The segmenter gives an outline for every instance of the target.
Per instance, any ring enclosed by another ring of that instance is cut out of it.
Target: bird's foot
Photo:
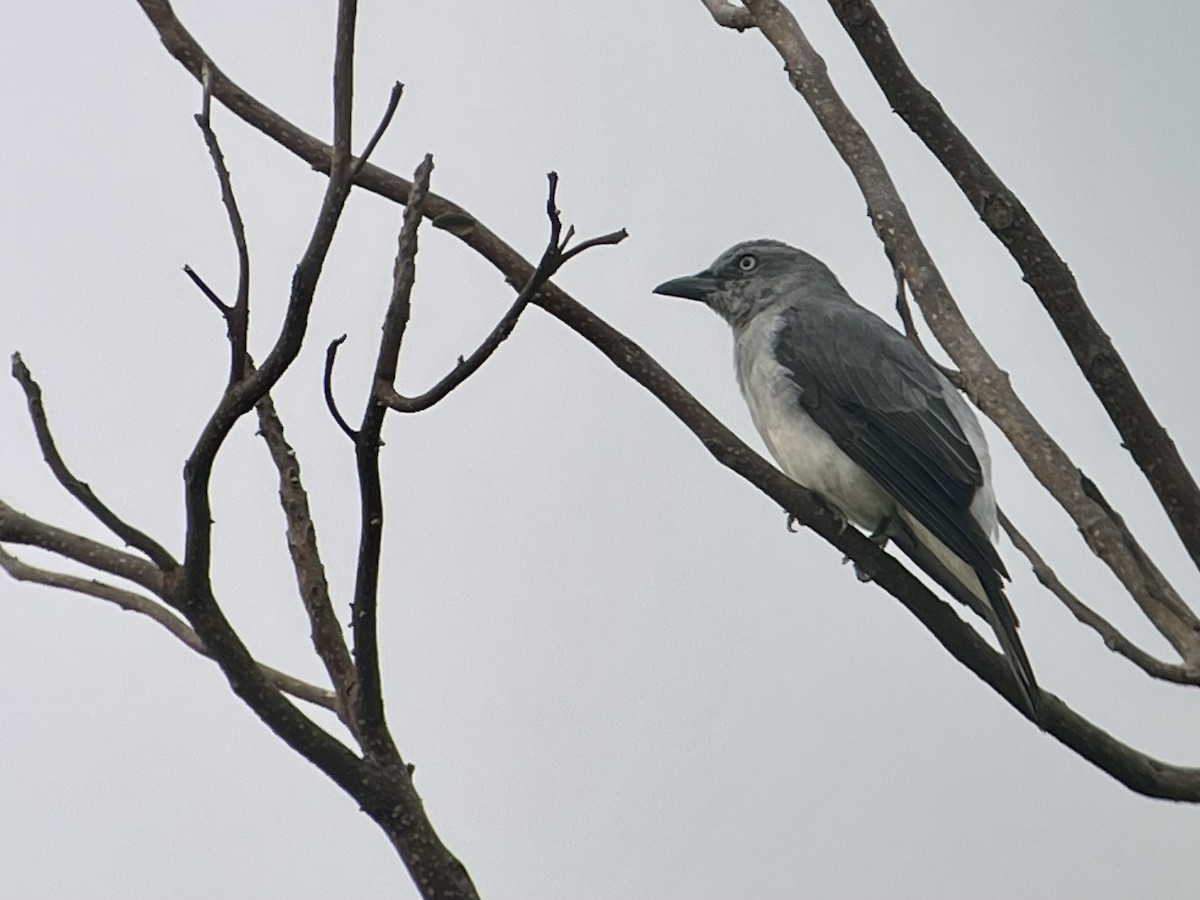
[[[881,549],[885,549],[890,537],[886,532],[889,523],[886,519],[875,532],[868,536],[868,540],[877,545]],[[863,583],[868,583],[873,580],[871,576],[854,563],[855,574],[858,580]],[[853,562],[849,556],[843,557],[843,564],[849,563]]]
[[[848,564],[853,564],[855,575],[858,580],[863,583],[868,583],[872,581],[872,577],[864,571],[848,556],[844,556],[842,562],[843,565]]]

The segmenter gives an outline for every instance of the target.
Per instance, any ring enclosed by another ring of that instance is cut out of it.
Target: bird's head
[[[808,253],[775,240],[760,239],[740,243],[723,252],[708,268],[696,274],[672,279],[657,286],[653,293],[701,301],[719,314],[736,329],[742,327],[761,312],[802,300],[810,291],[838,285],[836,279],[826,266]]]

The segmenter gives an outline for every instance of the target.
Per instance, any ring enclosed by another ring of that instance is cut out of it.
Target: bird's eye
[[[748,272],[753,270],[757,264],[757,258],[752,254],[744,254],[738,259],[737,266],[744,272]]]

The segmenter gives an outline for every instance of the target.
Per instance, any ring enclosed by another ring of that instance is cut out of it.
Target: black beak
[[[679,277],[665,282],[654,288],[653,293],[661,295],[684,298],[703,302],[717,288],[717,282],[710,272],[704,271],[695,275]]]

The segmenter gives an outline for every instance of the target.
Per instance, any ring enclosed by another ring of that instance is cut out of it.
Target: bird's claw
[[[843,565],[848,564],[853,564],[856,578],[863,583],[868,583],[873,580],[871,576],[858,566],[859,565],[848,556],[844,556],[842,562]]]

